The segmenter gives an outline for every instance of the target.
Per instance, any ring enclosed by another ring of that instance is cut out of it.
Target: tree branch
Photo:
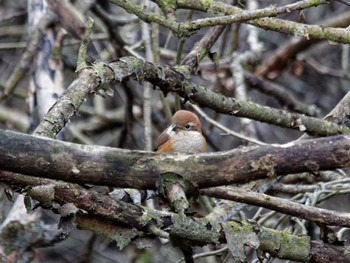
[[[95,64],[91,67],[85,68],[80,71],[79,78],[72,83],[47,114],[35,131],[37,134],[53,138],[65,125],[71,116],[73,116],[87,96],[92,93],[97,92],[101,84],[109,82],[113,80],[122,81],[132,77],[138,79],[142,78],[159,87],[162,91],[166,93],[170,91],[175,92],[185,99],[197,103],[202,106],[210,108],[220,113],[248,118],[276,125],[283,127],[287,127],[305,132],[311,135],[325,136],[350,132],[350,129],[344,125],[339,125],[329,122],[300,114],[290,113],[285,111],[264,106],[248,101],[229,98],[206,89],[206,88],[186,81],[187,67],[181,68],[178,67],[174,68],[158,66],[134,57],[124,57],[114,62],[107,64],[101,62]]]
[[[72,203],[78,208],[86,212],[91,216],[95,216],[105,222],[110,220],[115,224],[134,228],[142,233],[134,233],[133,238],[143,233],[148,234],[155,232],[151,229],[163,229],[172,236],[186,239],[194,245],[199,245],[225,243],[226,240],[222,224],[226,224],[203,218],[187,217],[181,219],[179,215],[173,213],[155,210],[133,204],[126,203],[122,201],[117,201],[93,191],[89,191],[77,185],[75,187],[70,184],[60,182],[51,186],[52,198],[48,201],[62,203]],[[285,259],[290,259],[298,261],[305,261],[311,253],[310,238],[306,236],[296,236],[284,231],[278,231],[254,224],[231,221],[228,225],[231,230],[238,235],[253,235],[257,237],[259,241],[259,248],[277,257]],[[0,178],[1,182],[17,187],[22,187],[31,186],[29,193],[30,196],[37,186],[46,185],[48,180],[33,178],[21,175],[16,175],[5,172],[0,172]]]
[[[271,30],[285,34],[302,37],[308,39],[326,39],[333,42],[344,43],[349,43],[350,35],[346,28],[339,28],[327,27],[316,25],[308,25],[291,21],[287,21],[282,19],[265,17],[248,21],[247,23],[267,30]],[[226,15],[239,14],[245,11],[243,9],[217,1],[209,1],[183,0],[177,0],[177,8],[194,9],[199,11],[208,12],[212,12],[216,13],[219,11]]]
[[[271,178],[275,176],[308,171],[314,173],[323,170],[327,170],[350,166],[350,157],[348,153],[350,149],[350,138],[346,135],[300,141],[284,145],[266,146],[236,149],[231,151],[197,155],[165,154],[126,150],[97,146],[87,146],[64,142],[7,131],[0,130],[0,167],[4,170],[42,177],[62,180],[71,182],[144,189],[153,189],[160,173],[167,171],[180,174],[200,188],[238,183],[244,183],[263,178]]]
[[[245,22],[247,21],[265,17],[273,17],[282,14],[300,10],[324,4],[329,4],[329,0],[320,0],[316,1],[310,0],[306,0],[278,7],[272,6],[266,8],[254,10],[241,10],[241,12],[234,14],[207,18],[199,19],[195,21],[187,22],[180,24],[179,30],[184,30],[189,32],[197,30],[201,28],[214,26],[221,25],[229,25],[229,24]],[[211,1],[214,3],[216,1]]]
[[[304,36],[297,38],[293,38],[280,46],[269,55],[265,60],[257,69],[256,71],[258,75],[271,78],[276,77],[280,72],[284,70],[290,60],[294,58],[299,53],[300,53],[321,40],[320,38],[314,38],[310,35],[312,39],[306,38]],[[347,27],[350,23],[350,12],[348,11],[320,22],[321,26],[329,28],[343,27]]]
[[[107,196],[102,195],[93,191],[89,191],[77,185],[76,186],[60,182],[52,185],[50,180],[36,178],[0,171],[0,181],[17,189],[19,187],[29,189],[28,194],[30,195],[36,187],[44,185],[50,185],[52,193],[51,198],[47,204],[51,202],[56,202],[60,204],[68,203],[72,203],[78,208],[88,213],[88,215],[78,217],[77,223],[83,228],[93,229],[97,232],[107,234],[105,231],[109,231],[109,236],[117,240],[118,246],[125,246],[133,239],[140,236],[156,233],[155,229],[165,229],[160,231],[188,240],[195,245],[225,243],[226,239],[223,230],[223,224],[216,221],[203,218],[186,217],[182,219],[176,214],[162,211],[162,212],[145,207],[114,200]],[[273,256],[283,259],[288,259],[298,261],[306,261],[311,257],[315,262],[326,263],[330,255],[338,259],[338,262],[346,262],[347,250],[337,246],[332,246],[315,241],[311,242],[309,236],[299,236],[293,235],[285,231],[279,231],[264,227],[253,223],[230,221],[228,225],[234,234],[253,235],[257,237],[259,242],[259,249],[269,253]],[[127,231],[131,227],[135,231]],[[121,235],[121,231],[126,232],[125,235]],[[118,233],[114,237],[112,233]],[[125,230],[122,230],[122,225]]]
[[[214,188],[202,189],[200,193],[208,196],[222,199],[226,199],[266,208],[279,212],[311,221],[316,223],[334,226],[339,226],[350,227],[350,213],[345,213],[337,211],[333,211],[325,209],[303,205],[298,203],[264,194],[257,193],[252,191],[248,191],[237,187],[216,187]]]
[[[330,3],[326,0],[317,0],[319,1],[308,0],[300,1],[296,3],[278,7],[273,6],[262,9],[248,11],[233,7],[218,1],[182,1],[170,2],[166,5],[161,4],[163,10],[166,8],[173,10],[180,8],[193,9],[216,14],[220,12],[226,14],[225,16],[220,16],[201,19],[194,21],[182,23],[178,23],[174,20],[170,20],[144,9],[128,0],[111,0],[109,1],[125,9],[126,11],[134,14],[142,20],[146,22],[155,22],[173,31],[179,38],[191,35],[200,28],[221,25],[228,25],[233,23],[237,23],[260,19],[267,17],[275,16],[288,12],[300,10],[319,5]],[[285,24],[285,28],[289,25]],[[275,27],[274,30],[278,31]]]

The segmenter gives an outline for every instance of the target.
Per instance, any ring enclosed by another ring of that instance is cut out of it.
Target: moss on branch
[[[57,101],[49,111],[35,131],[36,134],[53,138],[60,131],[79,108],[81,104],[90,94],[98,91],[103,83],[107,83],[114,80],[121,81],[132,77],[138,80],[145,80],[160,88],[164,93],[175,92],[185,99],[204,107],[211,108],[217,112],[234,116],[247,118],[271,124],[282,127],[294,129],[311,135],[322,136],[326,136],[340,134],[350,132],[350,128],[344,125],[338,125],[334,123],[301,114],[290,113],[284,110],[263,106],[250,101],[240,100],[233,98],[226,97],[200,86],[187,81],[187,71],[189,70],[187,66],[173,68],[166,66],[162,66],[153,64],[134,57],[123,57],[116,61],[108,64],[100,62],[92,67],[84,68],[80,70],[79,78],[75,80],[61,97]]]
[[[92,226],[96,228],[96,232],[101,233],[105,233],[99,226],[105,226],[109,229],[115,230],[112,225],[106,225],[106,220],[116,226],[122,226],[135,229],[131,234],[133,238],[128,238],[129,242],[136,236],[148,235],[155,231],[150,230],[155,227],[167,232],[173,236],[185,239],[193,245],[198,245],[226,243],[223,225],[215,220],[210,220],[203,218],[188,217],[182,218],[177,214],[168,212],[160,211],[136,205],[114,200],[109,197],[98,193],[91,190],[87,190],[80,186],[68,184],[61,182],[55,184],[52,189],[54,190],[54,200],[50,200],[50,202],[54,201],[60,204],[71,203],[80,210],[85,211],[90,217],[89,221],[79,219],[83,226],[90,228]],[[285,231],[279,231],[260,226],[256,224],[245,222],[233,222],[229,222],[230,232],[241,234],[251,234],[258,237],[259,243],[258,248],[279,258],[305,261],[309,256],[311,252],[310,238],[306,236],[297,236]],[[0,181],[18,187],[36,187],[47,184],[50,180],[33,178],[21,175],[16,175],[4,172],[0,172]],[[127,242],[123,236],[123,246]],[[91,222],[91,216],[95,217]]]

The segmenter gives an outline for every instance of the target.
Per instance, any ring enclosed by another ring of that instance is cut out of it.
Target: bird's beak
[[[176,131],[178,129],[178,125],[176,124],[172,124],[171,127],[171,131]]]

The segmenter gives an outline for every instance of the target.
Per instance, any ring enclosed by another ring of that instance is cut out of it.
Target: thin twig
[[[87,56],[87,49],[90,42],[92,30],[94,23],[94,21],[90,16],[89,19],[88,19],[85,32],[84,37],[80,46],[78,55],[77,66],[76,72],[78,72],[83,68],[87,66],[86,60]]]
[[[219,255],[228,250],[228,248],[229,247],[225,246],[224,247],[217,250],[206,252],[201,253],[193,255],[193,259],[201,258],[202,257],[215,256]],[[180,263],[184,261],[185,259],[183,258],[179,260],[178,259],[177,263]]]
[[[213,197],[241,202],[261,207],[264,207],[278,212],[308,220],[308,221],[322,223],[328,225],[350,227],[350,213],[346,213],[319,208],[312,206],[308,206],[300,204],[280,198],[245,190],[237,187],[217,187],[213,188],[201,189],[199,193]],[[318,198],[314,199],[318,202]],[[310,205],[316,204],[314,203]]]
[[[196,105],[192,104],[189,105],[204,119],[211,124],[228,134],[232,136],[240,139],[244,141],[259,145],[269,145],[256,139],[247,137],[241,134],[231,130],[226,127],[218,122],[209,117],[204,111],[202,111],[200,107]]]
[[[147,82],[143,84],[143,109],[144,131],[144,150],[148,151],[152,151],[153,147],[152,131],[151,108],[151,84]],[[145,56],[147,61],[153,62],[153,53],[151,41],[151,36],[150,29],[148,24],[143,21],[141,25],[142,31],[142,37],[145,49]],[[145,6],[149,6],[150,4],[149,0],[144,0],[143,2]]]

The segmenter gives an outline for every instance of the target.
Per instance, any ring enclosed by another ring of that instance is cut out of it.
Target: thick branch
[[[192,155],[166,154],[126,150],[97,146],[89,146],[57,141],[13,132],[0,130],[0,165],[1,169],[30,175],[56,179],[72,182],[135,188],[155,188],[155,184],[159,174],[166,171],[180,174],[201,188],[236,183],[243,183],[258,179],[307,171],[316,173],[321,170],[327,170],[350,166],[350,138],[345,135],[301,141],[287,145],[244,148],[211,154]]]
[[[348,263],[349,261],[349,256],[350,252],[348,246],[336,246],[316,241],[311,241],[311,247],[312,245],[310,262],[329,263]],[[323,251],[320,253],[318,252]]]
[[[103,72],[102,76],[98,74],[99,72],[95,69],[91,67],[83,68],[78,76],[80,77],[73,82],[66,90],[62,96],[58,99],[45,116],[34,132],[37,135],[54,138],[76,112],[89,95],[96,92],[102,83],[102,79],[108,79],[108,75],[110,72],[107,67]]]
[[[172,91],[177,93],[182,97],[193,102],[197,103],[201,106],[208,107],[220,113],[248,118],[280,126],[299,130],[312,135],[324,136],[346,132],[350,132],[350,129],[344,126],[339,126],[333,123],[300,114],[294,114],[281,110],[271,108],[254,103],[250,101],[229,98],[206,89],[207,88],[181,80],[185,77],[187,72],[182,72],[180,68],[157,67],[150,63],[141,61],[134,58],[126,57],[117,62],[108,64],[115,71],[117,80],[121,80],[125,78],[124,76],[120,78],[120,72],[127,71],[129,73],[135,71],[142,74],[146,80],[159,87],[164,92]],[[119,62],[125,62],[125,65]]]

